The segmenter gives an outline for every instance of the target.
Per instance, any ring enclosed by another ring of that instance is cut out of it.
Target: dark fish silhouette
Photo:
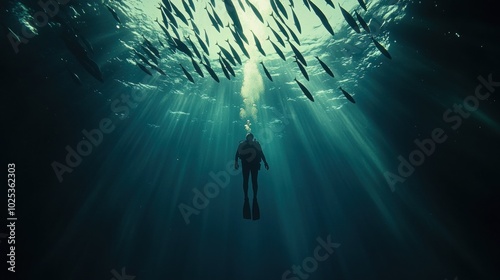
[[[138,52],[134,49],[133,52],[134,50],[135,55],[141,59],[144,63],[149,65],[151,64],[147,58],[145,56]]]
[[[195,33],[195,35],[197,39],[199,44],[203,50],[208,56],[209,54],[209,50],[205,43],[198,34]]]
[[[204,75],[200,67],[196,61],[192,58],[191,59],[192,63],[195,70],[201,77],[204,77]]]
[[[118,15],[114,9],[108,5],[106,4],[107,9],[108,9],[116,21],[121,24],[121,21]]]
[[[263,17],[262,16],[258,10],[252,3],[247,0],[246,0],[246,4],[250,7],[258,19],[263,23],[264,23]]]
[[[182,0],[182,3],[185,11],[189,14],[190,18],[194,18],[193,14],[190,7],[189,6],[185,1],[186,0]]]
[[[352,96],[341,87],[338,88],[342,91],[342,92],[346,98],[347,99],[351,102],[354,103],[356,103]]]
[[[288,41],[289,39],[289,35],[288,35],[286,30],[280,22],[275,18],[273,14],[271,14],[271,16],[274,20],[276,24],[282,33],[286,38]]]
[[[200,59],[201,59],[201,55],[199,51],[198,50],[195,45],[190,38],[190,36],[188,36],[184,38],[190,43],[190,44],[193,50],[195,55]]]
[[[270,42],[277,53],[285,62],[286,60],[286,59],[283,52],[282,52],[280,48],[269,39],[269,35],[267,39]]]
[[[294,79],[301,89],[303,93],[304,93],[307,98],[313,102],[314,102],[314,98],[313,97],[309,90],[301,83],[295,78],[296,79]]]
[[[356,16],[358,20],[360,23],[360,24],[367,33],[370,33],[371,32],[369,27],[366,22],[359,14],[356,10],[355,12]]]
[[[266,54],[262,48],[261,44],[259,40],[253,32],[254,31],[251,31],[253,35],[256,46],[259,51],[262,55],[266,56]]]
[[[165,46],[158,35],[157,36],[158,42],[163,49]]]
[[[193,0],[189,0],[189,3],[192,10],[193,11],[195,12],[196,10],[196,8]]]
[[[172,25],[172,30],[174,33],[177,39],[180,40],[180,36],[177,30],[177,28],[174,28]]]
[[[162,0],[162,2],[164,5],[164,6],[168,11],[169,12],[171,13],[172,12],[172,8],[170,4],[170,1],[168,0]]]
[[[343,15],[345,19],[351,27],[356,33],[360,33],[360,31],[359,27],[354,19],[350,13],[348,12],[343,8],[342,8],[339,3],[339,6]]]
[[[229,80],[231,79],[227,69],[226,68],[222,60],[221,61],[221,57],[219,57],[219,60],[221,68],[226,78]]]
[[[292,49],[295,55],[300,61],[303,65],[307,66],[307,63],[300,51],[290,42],[288,42]]]
[[[224,4],[227,11],[227,13],[232,20],[234,24],[235,30],[235,32],[239,34],[243,34],[243,28],[235,8],[234,5],[231,0],[224,0]]]
[[[315,13],[321,21],[326,29],[330,32],[330,34],[334,35],[334,32],[326,17],[320,9],[311,1],[309,1],[310,6],[312,7]]]
[[[148,69],[143,65],[137,62],[136,61],[136,65],[138,65],[140,69],[146,73],[147,74],[151,76],[152,76],[151,70],[150,72],[149,69]]]
[[[178,24],[177,21],[170,11],[168,11],[165,9],[164,8],[165,15],[168,19],[171,25],[172,24],[176,29],[178,28]]]
[[[283,40],[275,30],[271,27],[270,26],[268,22],[267,27],[270,28],[275,37],[280,44],[284,47],[285,47],[285,44]]]
[[[325,71],[328,74],[333,77],[334,77],[334,75],[330,68],[317,56],[314,57],[318,60],[322,67]]]
[[[191,20],[191,24],[194,32],[196,33],[194,34],[200,35],[200,32],[198,28],[193,19],[189,19]]]
[[[149,65],[159,73],[164,76],[166,76],[166,73],[161,69],[157,66],[152,64]]]
[[[235,73],[233,69],[228,61],[222,57],[221,53],[219,51],[218,55],[219,53],[219,59],[223,61],[222,62],[227,70],[231,73],[232,76],[235,76]]]
[[[177,49],[183,52],[188,55],[188,56],[193,57],[193,55],[192,53],[186,44],[185,44],[180,40],[176,38],[173,38],[173,39],[176,44]]]
[[[267,69],[263,63],[264,62],[260,62],[260,64],[261,64],[266,75],[270,81],[274,81],[273,80],[270,74]]]
[[[182,12],[171,2],[170,4],[172,7],[175,13],[175,15],[185,23],[185,25],[189,26],[189,24],[186,18]]]
[[[281,2],[280,0],[272,0],[270,1],[275,1],[276,4],[278,8],[285,17],[286,18],[288,19],[288,15],[284,6]]]
[[[292,14],[294,21],[296,27],[299,33],[301,33],[301,27],[300,22],[295,13],[293,9],[292,10]]]
[[[238,64],[242,65],[242,62],[240,57],[237,52],[232,46],[229,42],[229,40],[226,40],[226,41],[228,44],[230,48],[232,55],[234,58],[238,63]]]
[[[392,59],[391,55],[390,54],[385,47],[381,45],[378,41],[373,38],[373,36],[371,36],[371,38],[373,42],[379,51],[387,57],[387,58]]]
[[[293,39],[299,46],[300,44],[300,42],[298,38],[292,30],[286,25],[285,25]]]
[[[193,78],[189,72],[181,65],[183,64],[178,64],[181,66],[182,70],[187,78],[189,78],[187,79],[193,83],[195,83],[194,79]]]
[[[245,7],[242,2],[241,0],[238,0],[239,5],[241,9],[245,12]]]
[[[366,11],[367,9],[367,7],[364,1],[362,0],[358,0],[359,3],[362,8]]]
[[[205,41],[207,46],[209,46],[210,45],[209,38],[207,34],[206,29],[204,29],[205,37]]]
[[[306,8],[310,10],[309,0],[303,0],[303,2],[306,7]]]
[[[220,33],[220,28],[218,23],[214,17],[209,13],[211,12],[209,12],[207,7],[205,7],[205,9],[209,17],[209,18],[212,23],[212,24],[216,30]]]
[[[225,48],[221,46],[217,43],[216,44],[220,49],[224,55],[231,63],[231,64],[235,66],[236,64],[236,63],[234,59],[230,53]]]
[[[214,71],[211,67],[211,66],[208,65],[202,62],[202,63],[205,67],[207,71],[215,81],[219,83],[220,81],[218,77]]]
[[[156,57],[150,50],[143,46],[141,46],[142,49],[151,60],[156,64],[158,64],[158,59]]]
[[[301,72],[306,79],[307,80],[309,81],[309,76],[306,70],[302,64],[297,60],[295,60],[295,61]]]
[[[327,5],[329,5],[333,8],[335,9],[335,6],[331,0],[326,0]]]
[[[214,7],[215,6],[211,5],[212,11],[212,13],[219,26],[223,28],[224,26],[223,22],[222,21],[214,9]]]
[[[293,0],[290,0],[290,4],[291,8],[294,8],[294,4]]]
[[[155,47],[154,46],[144,35],[142,35],[144,39],[144,42],[148,49],[155,54],[156,57],[160,58],[159,50]]]

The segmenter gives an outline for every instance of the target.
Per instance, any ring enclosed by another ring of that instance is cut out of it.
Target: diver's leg
[[[246,166],[242,166],[243,180],[243,187],[244,195],[247,200],[248,197],[248,185],[249,181],[250,169]]]
[[[257,196],[258,186],[258,170],[257,168],[253,168],[251,171],[252,179],[252,185],[254,198],[258,197]]]

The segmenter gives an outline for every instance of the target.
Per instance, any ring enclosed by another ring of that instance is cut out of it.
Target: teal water
[[[334,9],[321,0],[316,4],[326,15],[336,34],[331,36],[314,12],[308,10],[302,1],[292,1],[303,32],[299,34],[291,16],[285,21],[300,39],[300,46],[289,38],[305,57],[308,82],[293,60],[293,49],[281,46],[287,61],[282,61],[266,38],[274,36],[242,0],[245,11],[234,1],[248,40],[249,59],[243,55],[227,27],[217,32],[206,15],[205,5],[211,1],[194,1],[193,23],[210,38],[209,60],[221,82],[214,81],[200,63],[205,77],[198,76],[187,54],[172,51],[155,19],[162,17],[156,1],[86,1],[61,6],[60,16],[75,26],[94,45],[90,58],[100,66],[104,82],[97,81],[70,52],[60,37],[62,28],[57,18],[36,29],[37,35],[13,53],[8,41],[3,44],[9,72],[5,77],[7,128],[11,133],[7,159],[18,165],[18,201],[20,225],[18,231],[19,279],[29,279],[41,275],[55,279],[119,279],[122,273],[139,279],[456,279],[495,279],[499,275],[493,251],[499,248],[495,200],[497,183],[499,120],[495,91],[466,117],[454,112],[447,119],[442,114],[474,93],[480,77],[498,77],[494,56],[498,35],[492,22],[477,20],[464,4],[399,1],[369,1],[366,12],[353,0],[339,3],[353,15],[355,10],[367,20],[374,37],[390,52],[392,59],[385,58],[363,29],[359,35],[347,24],[336,2]],[[243,197],[241,171],[233,169],[234,154],[239,143],[250,129],[261,144],[271,169],[259,171],[259,204],[262,217],[257,221],[242,219]],[[441,129],[447,138],[425,157],[410,176],[401,176],[399,155],[409,161],[410,153],[419,147],[413,141],[433,138],[432,130]],[[39,8],[35,4],[8,2],[2,11],[11,30],[19,30]],[[142,52],[143,34],[161,51],[158,65],[166,76],[149,67],[150,76],[134,64],[143,62],[132,51]],[[218,60],[216,42],[228,49],[227,38],[238,52],[243,64],[234,66],[235,77],[225,78]],[[251,1],[276,31],[269,1]],[[225,25],[231,22],[222,1],[215,0],[215,10]],[[198,47],[194,32],[178,18],[180,39],[189,34]],[[293,78],[304,84],[314,96],[314,103],[305,96]],[[266,57],[254,47],[251,30],[261,40]],[[336,75],[332,79],[314,57],[319,56]],[[104,4],[114,7],[122,23],[117,22]],[[338,87],[349,92],[357,103],[349,103]],[[71,80],[70,71],[80,76],[82,86]],[[184,66],[196,82],[191,83],[178,64]],[[171,0],[187,17],[182,1]],[[267,79],[260,62],[270,71],[273,81]],[[392,184],[389,173],[400,176],[401,181]],[[332,251],[320,245],[329,240],[334,244]],[[84,147],[82,143],[94,137],[95,143]]]

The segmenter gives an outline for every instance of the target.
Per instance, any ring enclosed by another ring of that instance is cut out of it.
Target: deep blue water
[[[7,177],[7,163],[16,163],[16,274],[7,271],[6,261],[1,267],[13,279],[127,279],[122,273],[140,279],[499,279],[498,182],[500,123],[497,86],[485,87],[478,77],[498,81],[499,24],[491,1],[369,1],[366,12],[353,0],[339,3],[353,15],[355,10],[368,21],[375,39],[387,48],[393,59],[389,59],[379,52],[365,31],[357,35],[345,21],[336,1],[334,10],[322,1],[313,1],[327,16],[336,34],[330,35],[314,12],[307,10],[301,0],[292,1],[304,32],[298,34],[291,15],[286,24],[298,35],[301,45],[290,39],[306,58],[309,81],[299,71],[288,43],[282,49],[287,59],[283,62],[266,39],[274,35],[256,17],[244,1],[245,12],[233,1],[242,19],[251,59],[245,57],[225,26],[220,33],[212,27],[204,8],[207,1],[197,0],[194,21],[202,32],[206,28],[210,42],[210,61],[221,82],[215,82],[200,63],[205,77],[198,76],[187,54],[172,51],[154,18],[161,17],[155,1],[72,1],[62,6],[50,23],[37,29],[37,35],[18,47],[17,54],[6,34],[2,43],[3,133],[2,173]],[[262,218],[255,221],[242,218],[243,197],[241,170],[235,171],[232,164],[238,143],[245,138],[247,121],[262,147],[271,169],[259,171],[259,204]],[[60,21],[68,22],[94,46],[88,56],[100,67],[103,82],[91,75],[68,49],[61,36],[64,29]],[[41,8],[33,1],[2,1],[2,24],[21,36],[22,25]],[[167,74],[163,76],[149,66],[151,77],[134,64],[143,62],[132,51],[143,52],[143,34],[161,51],[159,66]],[[239,53],[243,64],[234,66],[236,76],[226,79],[218,61],[216,42],[227,49],[226,38]],[[438,139],[429,153],[412,159],[420,162],[409,177],[398,171],[400,156],[406,161],[419,150],[415,140]],[[257,5],[264,19],[277,31],[267,1],[249,1]],[[215,192],[204,207],[196,207],[196,192],[215,187]],[[215,0],[215,10],[225,24],[231,21],[221,0]],[[268,55],[262,56],[253,46],[252,33],[254,29]],[[177,18],[182,39],[189,34],[198,47],[194,32]],[[477,101],[477,108],[458,113],[453,105]],[[319,56],[334,72],[335,78],[328,76],[313,56]],[[293,79],[305,84],[316,101],[308,100]],[[7,239],[0,239],[2,261],[8,252]],[[337,88],[341,87],[351,93],[356,103],[350,103]],[[122,23],[118,24],[104,4],[114,7]],[[388,173],[400,176],[401,182],[388,183]],[[187,69],[196,82],[189,82],[178,63]],[[264,63],[274,79],[270,82],[259,63]],[[72,170],[58,175],[54,165]],[[335,244],[332,250],[320,246],[329,240]],[[73,82],[70,71],[78,75],[82,85]],[[185,217],[180,209],[192,209],[195,213]],[[92,136],[97,144],[80,146]],[[171,0],[187,16],[181,1]],[[74,150],[84,154],[80,160],[70,153]],[[4,225],[0,232],[10,234]]]

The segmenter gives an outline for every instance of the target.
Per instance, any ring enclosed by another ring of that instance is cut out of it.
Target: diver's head
[[[251,133],[247,133],[246,136],[246,140],[249,141],[253,141],[254,139],[254,135]]]

